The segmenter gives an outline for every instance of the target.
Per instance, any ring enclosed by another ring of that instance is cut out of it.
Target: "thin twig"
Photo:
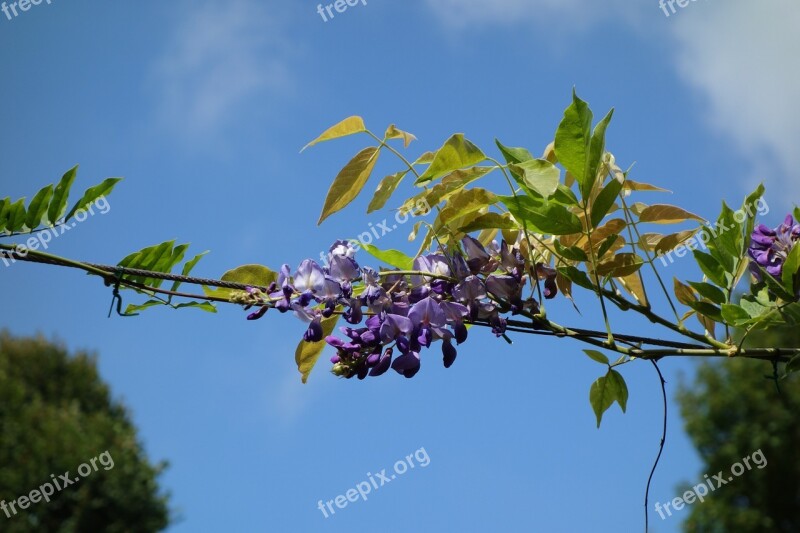
[[[665,385],[666,383],[656,360],[651,360],[660,380],[663,402],[663,423],[662,434],[658,454],[654,463],[648,479],[646,489],[644,501],[645,513],[645,533],[649,532],[649,511],[648,506],[649,494],[652,480],[663,452],[665,444],[667,431],[667,423],[668,405]]]

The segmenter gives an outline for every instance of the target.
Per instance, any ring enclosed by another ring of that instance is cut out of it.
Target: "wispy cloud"
[[[796,54],[800,46],[800,7],[795,0],[773,0],[769,2],[755,2],[751,0],[728,0],[712,8],[709,4],[674,20],[674,36],[678,44],[675,61],[679,74],[688,84],[701,92],[707,105],[706,118],[711,126],[734,140],[744,156],[751,164],[753,173],[790,187],[795,199],[800,193],[800,93],[800,72],[797,68]],[[789,195],[776,195],[776,202]]]
[[[286,65],[287,59],[273,13],[254,0],[233,0],[225,3],[215,2],[186,3],[183,8],[185,15],[174,31],[161,55],[153,65],[152,80],[158,100],[156,108],[159,123],[172,134],[180,135],[189,141],[220,138],[228,125],[234,123],[258,97],[266,97],[286,92],[291,87],[292,79]]]
[[[564,23],[557,24],[562,31],[568,28],[581,27],[598,21],[605,15],[618,15],[639,10],[627,5],[625,10],[617,9],[623,6],[623,0],[607,0],[603,2],[584,0],[425,0],[427,5],[446,26],[453,29],[465,29],[471,27],[481,27],[499,24],[509,25],[522,23],[539,22],[543,25],[553,25],[552,16],[559,16]]]
[[[611,16],[628,24],[643,40],[659,34],[672,43],[670,61],[681,80],[698,93],[705,106],[704,119],[711,129],[729,137],[741,151],[738,155],[750,163],[752,176],[778,183],[790,188],[794,197],[800,196],[800,98],[800,71],[796,67],[796,54],[800,46],[800,6],[796,0],[772,0],[768,2],[749,0],[731,0],[696,3],[668,18],[664,17],[656,1],[636,3],[611,0],[602,3],[594,0],[426,0],[429,7],[446,28],[457,31],[492,25],[554,24],[553,16],[558,16],[558,27],[597,31],[600,22]]]

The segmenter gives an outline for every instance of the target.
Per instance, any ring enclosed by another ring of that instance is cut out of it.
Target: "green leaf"
[[[86,190],[83,196],[72,208],[66,216],[64,220],[66,221],[73,217],[76,212],[82,209],[86,209],[99,198],[110,194],[117,183],[123,179],[121,178],[108,178],[101,183]]]
[[[552,200],[557,202],[568,207],[580,207],[580,202],[574,192],[563,184],[559,182],[558,188],[555,194],[553,195]]]
[[[498,198],[521,224],[524,220],[528,225],[528,229],[538,233],[556,235],[566,235],[580,233],[583,228],[580,219],[563,205],[553,202],[547,202],[527,195],[525,196],[502,196]]]
[[[749,195],[745,198],[741,209],[745,212],[751,212],[747,209],[753,209],[761,198],[762,198],[765,191],[764,183],[760,183],[756,189]],[[747,251],[750,244],[750,239],[755,226],[755,216],[749,217],[749,215],[745,223],[743,234],[743,245],[738,255],[744,255]]]
[[[697,312],[717,322],[724,322],[723,316],[720,308],[706,301],[695,301],[693,302],[688,302],[687,305]]]
[[[710,254],[697,250],[693,250],[694,257],[703,272],[708,278],[712,282],[721,287],[725,287],[727,285],[725,275],[725,270],[721,264],[712,256]]]
[[[535,158],[533,156],[526,148],[506,147],[499,140],[495,139],[495,142],[508,164],[518,164]]]
[[[727,302],[726,294],[721,289],[714,285],[707,283],[690,282],[688,283],[703,297],[711,301],[712,302],[720,305]]]
[[[565,267],[558,267],[557,269],[560,274],[572,282],[581,287],[590,290],[594,290],[594,285],[586,273],[573,266],[567,266]]]
[[[589,145],[588,159],[586,165],[586,179],[584,197],[588,198],[591,192],[598,174],[605,150],[605,137],[606,131],[615,110],[611,109],[607,114],[596,126],[592,135]]]
[[[762,279],[771,292],[775,294],[779,298],[789,301],[795,300],[796,296],[792,293],[786,290],[781,282],[767,272],[765,268],[755,263],[753,263],[760,271],[762,275]]]
[[[624,413],[626,412],[629,395],[629,391],[626,383],[622,375],[615,370],[611,370],[608,375],[609,379],[614,383],[614,388],[616,391],[616,400]]]
[[[366,183],[377,161],[380,150],[376,147],[368,147],[359,152],[340,172],[335,179],[328,192],[323,209],[317,224],[321,224],[327,217],[345,207],[356,198]]]
[[[602,259],[607,252],[614,246],[618,239],[622,238],[620,235],[616,234],[615,235],[611,235],[604,239],[598,249],[597,255],[598,259]]]
[[[190,260],[184,264],[181,274],[183,276],[188,276],[191,272],[196,264],[209,252],[205,251],[199,254],[198,254]],[[181,284],[181,281],[175,281],[170,289],[172,292],[177,291]]]
[[[563,245],[556,239],[554,242],[555,249],[559,256],[565,259],[573,261],[588,261],[589,259],[587,253],[581,248],[577,246],[571,246],[567,247]]]
[[[66,211],[69,194],[77,173],[78,165],[69,170],[64,174],[54,190],[47,214],[47,223],[50,225],[56,225],[64,215]]]
[[[731,304],[723,304],[721,307],[721,314],[725,323],[735,327],[741,326],[751,321],[752,318],[748,312],[743,308],[737,305]]]
[[[0,199],[0,232],[5,230],[8,219],[11,202],[10,197],[5,197],[7,198]]]
[[[430,165],[422,175],[416,180],[416,184],[422,184],[436,179],[454,171],[478,164],[486,159],[485,154],[476,146],[468,140],[464,138],[463,134],[455,134],[447,140],[443,146],[439,149]]]
[[[622,188],[624,183],[613,177],[610,182],[604,187],[594,201],[591,208],[591,222],[592,228],[597,227],[612,207]]]
[[[800,371],[800,354],[793,357],[785,366],[784,371],[786,375],[796,372]]]
[[[734,263],[733,258],[738,257],[742,250],[743,232],[743,223],[737,222],[734,211],[723,201],[721,212],[718,218],[717,228],[729,228],[725,231],[718,231],[716,237],[709,242],[709,247],[713,250],[718,248],[722,256],[729,258],[729,261],[722,261],[722,263],[730,263],[726,267],[726,271],[730,272],[733,268]]]
[[[129,304],[126,308],[124,312],[125,316],[126,315],[138,314],[140,312],[152,307],[161,305],[165,305],[163,301],[152,299],[142,304]]]
[[[616,401],[619,405],[625,413],[628,397],[628,389],[623,377],[619,373],[614,370],[609,370],[606,376],[597,379],[591,387],[590,392],[590,402],[597,418],[597,426],[599,429],[603,415],[612,405]]]
[[[22,198],[10,205],[8,215],[8,219],[6,223],[6,229],[11,233],[19,232],[24,228],[26,219],[25,200],[26,199]]]
[[[512,220],[508,214],[501,214],[490,212],[480,216],[459,229],[462,233],[470,233],[476,231],[487,229],[513,230],[518,228],[517,224]]]
[[[739,304],[752,318],[759,318],[775,309],[775,304],[769,301],[767,306],[752,295],[744,295],[739,302]]]
[[[195,308],[204,311],[212,313],[217,313],[217,308],[210,302],[199,302],[194,301],[186,303],[182,303],[175,306],[176,309],[185,308]]]
[[[408,172],[408,170],[387,176],[380,182],[368,207],[367,212],[368,214],[383,208],[402,180]]]
[[[509,166],[514,176],[520,184],[535,191],[544,198],[549,198],[557,191],[560,180],[560,170],[554,165],[547,160],[539,159],[531,159],[518,164],[513,164]]]
[[[794,246],[788,255],[782,267],[782,278],[781,280],[784,288],[791,294],[796,294],[795,283],[798,276],[798,271],[800,271],[800,246]]]
[[[650,206],[645,207],[639,215],[640,222],[650,222],[660,224],[667,224],[678,223],[690,220],[695,220],[704,223],[704,219],[681,208],[666,204],[655,204]]]
[[[584,352],[593,360],[601,364],[608,365],[610,362],[607,356],[600,352],[595,350],[585,349]]]
[[[366,252],[387,264],[405,271],[413,270],[413,265],[414,259],[399,251],[393,249],[387,250],[380,250],[376,247],[372,245],[364,243],[358,243]]]
[[[37,193],[31,201],[28,207],[25,225],[31,230],[38,228],[42,222],[44,217],[47,212],[53,192],[54,186],[50,184],[37,192]]]
[[[310,373],[327,344],[324,340],[314,343],[310,343],[303,340],[298,345],[295,354],[295,358],[301,377],[303,383],[306,383]],[[323,339],[331,334],[338,320],[340,315],[335,314],[330,317],[322,319],[321,324],[323,331]]]
[[[557,159],[576,180],[580,187],[581,192],[584,198],[588,197],[588,193],[592,188],[594,176],[587,176],[587,162],[590,149],[591,135],[590,131],[593,115],[587,104],[579,98],[573,88],[573,102],[565,111],[564,116],[556,132],[554,148]]]
[[[301,149],[301,153],[306,149],[318,143],[359,133],[366,131],[366,127],[361,117],[357,116],[351,116],[331,127],[324,132],[318,137]]]

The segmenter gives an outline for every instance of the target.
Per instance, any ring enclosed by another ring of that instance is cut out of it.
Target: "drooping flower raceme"
[[[258,307],[247,319],[259,319],[271,307],[283,312],[290,311],[309,325],[303,337],[306,342],[320,342],[324,335],[323,320],[337,313],[351,325],[338,328],[340,335],[328,335],[324,340],[338,352],[331,358],[334,374],[348,378],[355,377],[379,376],[390,368],[410,379],[420,370],[423,352],[440,341],[443,365],[449,368],[457,357],[456,345],[467,341],[467,323],[481,323],[490,327],[496,336],[505,336],[507,322],[502,313],[531,315],[539,312],[539,302],[534,298],[530,280],[544,281],[544,298],[556,296],[555,271],[543,263],[528,264],[518,246],[502,242],[487,246],[467,235],[461,242],[461,249],[449,249],[415,258],[413,274],[359,266],[355,259],[355,249],[345,240],[336,241],[331,247],[324,267],[309,259],[303,260],[292,276],[289,264],[282,267],[277,281],[266,290],[250,288],[236,300],[247,308]]]
[[[791,215],[787,215],[783,223],[774,230],[760,223],[754,230],[751,237],[751,242],[748,253],[752,260],[750,266],[751,271],[759,282],[763,280],[762,269],[772,276],[778,278],[782,276],[784,264],[789,254],[800,239],[800,224],[796,223]]]

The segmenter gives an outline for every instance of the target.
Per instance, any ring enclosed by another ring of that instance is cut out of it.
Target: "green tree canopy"
[[[746,471],[740,477],[709,494],[704,503],[694,502],[684,527],[685,531],[710,533],[719,532],[755,533],[800,531],[800,425],[797,417],[800,410],[800,379],[795,372],[779,382],[780,392],[769,378],[773,376],[773,366],[767,362],[744,361],[735,358],[719,363],[702,363],[693,385],[681,387],[678,398],[687,431],[702,458],[704,472],[710,476],[720,471],[730,472],[731,466],[760,448],[768,465]],[[800,329],[770,329],[747,338],[748,342],[762,346],[800,346]]]
[[[124,407],[111,399],[109,389],[98,374],[94,357],[82,352],[70,357],[64,347],[41,338],[14,338],[7,332],[0,332],[0,480],[0,500],[6,503],[7,512],[0,510],[0,530],[7,532],[52,531],[65,532],[149,532],[163,530],[169,524],[168,497],[159,490],[157,479],[166,465],[149,463],[136,436],[136,431]],[[79,481],[55,491],[48,502],[43,500],[12,512],[8,505],[48,482],[52,485],[67,471],[72,479],[80,477]],[[78,475],[78,468],[104,453],[94,470],[83,478]]]

